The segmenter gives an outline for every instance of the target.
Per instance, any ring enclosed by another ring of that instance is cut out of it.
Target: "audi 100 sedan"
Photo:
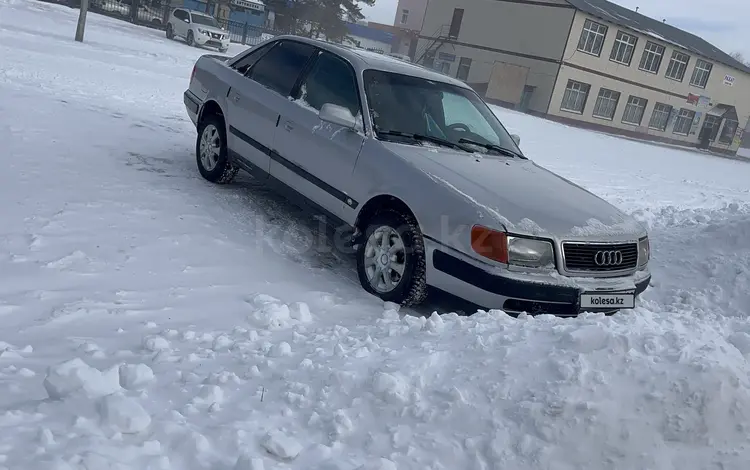
[[[537,165],[521,152],[518,136],[512,136],[476,92],[462,82],[411,63],[375,53],[293,36],[278,36],[230,59],[207,55],[197,60],[183,102],[197,129],[196,154],[198,170],[205,179],[218,184],[229,183],[241,169],[327,216],[326,221],[351,233],[351,245],[356,251],[358,275],[363,288],[383,300],[413,307],[425,300],[429,287],[452,294],[486,309],[571,316],[583,311],[608,312],[631,308],[650,282],[648,233],[638,222],[587,190]]]

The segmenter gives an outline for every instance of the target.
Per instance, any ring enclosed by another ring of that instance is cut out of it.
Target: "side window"
[[[311,107],[319,111],[323,105],[328,103],[346,107],[355,117],[361,113],[357,84],[353,69],[342,59],[328,52],[322,52],[317,59],[310,72],[301,86],[297,98],[302,100]]]
[[[240,73],[245,75],[265,53],[279,42],[273,42],[268,44],[267,44],[260,48],[254,49],[236,62],[231,67]]]
[[[187,12],[186,12],[183,10],[175,10],[174,15],[177,19],[182,20],[188,19],[187,18]]]
[[[274,47],[257,62],[249,74],[249,78],[284,96],[289,96],[300,74],[314,50],[313,46],[293,41],[284,41]]]

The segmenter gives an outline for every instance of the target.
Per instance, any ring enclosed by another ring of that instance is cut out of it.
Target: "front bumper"
[[[533,274],[511,271],[494,267],[480,262],[429,239],[424,239],[427,257],[427,278],[428,284],[486,309],[501,309],[509,313],[517,313],[526,312],[531,314],[546,313],[561,316],[575,316],[581,313],[580,298],[582,293],[631,293],[638,297],[648,287],[651,277],[649,271],[639,271],[629,276],[610,278],[572,278],[562,276],[558,273]],[[610,312],[616,309],[610,308],[585,308],[590,312]]]
[[[195,42],[199,45],[204,46],[213,47],[223,49],[227,49],[231,42],[228,34],[224,34],[224,39],[220,39],[214,38],[212,34],[204,34],[199,32],[195,32],[194,37]]]

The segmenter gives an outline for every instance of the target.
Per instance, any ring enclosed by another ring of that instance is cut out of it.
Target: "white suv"
[[[230,39],[228,31],[221,27],[215,18],[202,12],[179,8],[173,10],[166,26],[166,37],[172,40],[175,36],[184,38],[189,45],[194,46],[208,46],[217,48],[222,53],[227,51],[230,43]]]

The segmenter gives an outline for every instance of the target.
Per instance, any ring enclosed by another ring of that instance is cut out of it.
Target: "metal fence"
[[[190,7],[185,6],[183,2],[178,2],[167,0],[89,0],[89,11],[137,24],[165,30],[165,28],[172,10],[180,7],[203,11],[208,11],[208,3],[192,1]],[[254,45],[280,34],[280,32],[251,24],[224,19],[217,19],[217,22],[229,32],[231,41],[247,45]],[[80,8],[80,0],[42,0],[50,2],[67,4],[70,8]]]

